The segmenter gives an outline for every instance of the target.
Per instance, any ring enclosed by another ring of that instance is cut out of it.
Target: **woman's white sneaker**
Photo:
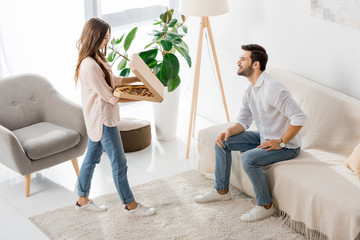
[[[132,216],[150,216],[156,214],[156,209],[151,207],[148,207],[141,205],[139,202],[137,208],[132,210],[124,209],[124,213],[127,215]]]
[[[247,213],[241,216],[240,220],[242,221],[249,222],[257,221],[270,217],[274,214],[275,210],[274,206],[272,204],[271,207],[268,209],[267,209],[262,206],[258,206],[258,205],[253,208]]]
[[[92,200],[88,200],[90,201],[85,205],[81,206],[77,201],[75,208],[75,209],[79,211],[88,211],[103,212],[107,210],[107,207],[103,205],[97,206],[99,205],[96,205]]]
[[[221,194],[215,189],[213,189],[213,190],[204,195],[199,195],[194,198],[194,201],[198,203],[204,203],[220,201],[226,201],[231,199],[230,192],[228,192],[225,194]]]

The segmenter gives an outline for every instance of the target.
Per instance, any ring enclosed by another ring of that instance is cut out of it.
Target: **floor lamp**
[[[179,12],[186,16],[197,16],[201,17],[199,32],[198,44],[196,61],[194,79],[193,91],[190,116],[187,145],[186,158],[189,158],[191,135],[194,136],[196,116],[198,96],[199,84],[200,70],[203,38],[204,30],[208,29],[207,30],[215,64],[217,74],[222,96],[222,98],[226,114],[227,120],[229,123],[229,115],[226,102],[218,61],[211,29],[210,23],[208,17],[223,14],[229,11],[228,4],[227,0],[181,0],[180,5]]]

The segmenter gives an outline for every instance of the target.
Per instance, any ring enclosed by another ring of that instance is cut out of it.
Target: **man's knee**
[[[224,148],[226,148],[226,144],[225,146],[226,142],[225,141],[221,142],[223,143],[223,147],[219,147],[216,141],[215,144],[215,151],[220,151],[218,150],[222,151],[227,149]]]
[[[243,167],[245,171],[255,166],[256,166],[256,155],[254,154],[250,151],[242,153],[241,158],[241,162]]]

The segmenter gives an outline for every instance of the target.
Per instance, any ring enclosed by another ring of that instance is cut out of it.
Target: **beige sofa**
[[[360,100],[351,97],[284,70],[272,68],[269,72],[284,83],[304,111],[308,116],[308,120],[300,133],[302,141],[302,149],[300,155],[292,160],[270,165],[264,168],[274,203],[284,221],[295,230],[304,234],[310,239],[322,239],[347,240],[360,239],[360,182],[356,175],[343,164],[360,140]],[[198,143],[199,159],[198,170],[203,173],[214,173],[215,165],[214,143],[218,133],[226,129],[232,123],[227,123],[200,130],[198,137]],[[241,165],[241,152],[232,152],[233,159],[230,183],[254,198],[254,193],[250,182]]]

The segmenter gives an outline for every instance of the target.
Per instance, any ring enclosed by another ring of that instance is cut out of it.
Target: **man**
[[[241,221],[258,221],[272,216],[275,211],[262,167],[274,163],[294,158],[299,155],[301,142],[298,134],[306,119],[306,115],[304,113],[293,99],[284,85],[267,73],[264,72],[268,58],[267,54],[264,48],[256,44],[242,45],[243,54],[238,62],[238,75],[246,77],[250,83],[243,96],[241,108],[235,123],[223,132],[218,135],[215,146],[216,160],[215,175],[215,189],[207,194],[195,197],[195,201],[201,203],[230,200],[229,186],[229,182],[232,159],[231,156],[231,151],[239,151],[244,152],[241,157],[241,162],[244,169],[251,181],[256,198],[257,205],[247,213],[241,216]],[[250,126],[254,119],[258,131],[246,131]]]

